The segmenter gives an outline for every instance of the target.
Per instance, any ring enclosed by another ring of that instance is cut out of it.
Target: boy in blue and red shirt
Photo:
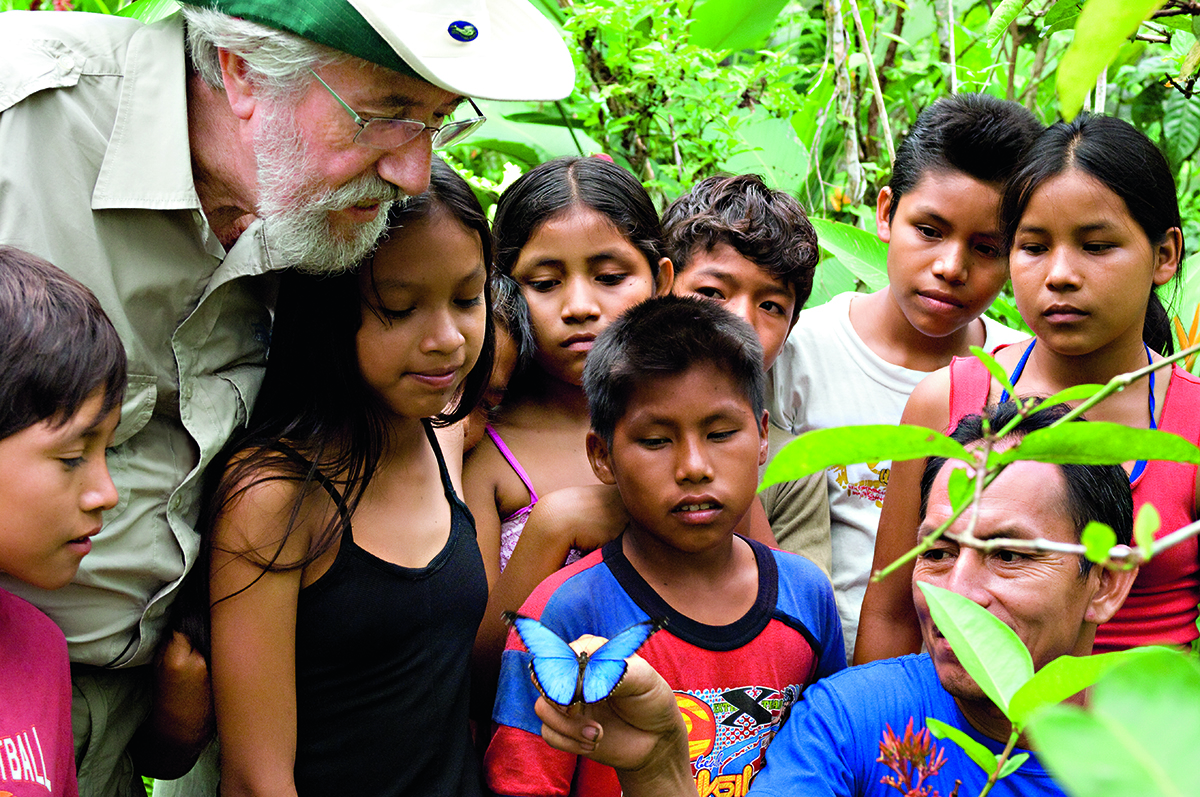
[[[543,582],[522,607],[522,614],[535,618],[569,641],[586,633],[610,637],[641,620],[667,618],[667,627],[650,638],[639,651],[667,680],[688,723],[693,772],[700,793],[743,793],[764,762],[765,751],[787,711],[810,682],[845,667],[840,624],[828,579],[805,558],[767,548],[744,537],[760,466],[767,455],[762,350],[752,327],[708,301],[664,296],[632,308],[597,339],[583,375],[593,424],[586,443],[594,471],[603,482],[616,485],[631,520],[621,537]],[[489,787],[499,795],[620,795],[613,770],[552,749],[542,741],[533,706],[538,694],[529,674],[530,656],[514,632],[508,639],[493,718],[497,726],[485,762]]]

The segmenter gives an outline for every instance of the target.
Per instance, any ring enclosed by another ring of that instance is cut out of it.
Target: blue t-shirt
[[[930,657],[924,654],[879,661],[852,668],[818,682],[807,689],[768,749],[766,766],[754,781],[751,797],[806,795],[837,795],[847,797],[896,797],[898,790],[881,782],[892,771],[877,760],[886,725],[899,737],[912,717],[914,732],[924,727],[926,717],[933,717],[960,729],[998,755],[1005,746],[980,734],[968,722],[950,694],[942,687]],[[946,761],[938,774],[926,780],[925,785],[948,797],[954,789],[956,779],[963,782],[958,794],[965,796],[978,794],[989,776],[953,742],[933,738],[934,745],[942,750]],[[1016,772],[997,782],[990,793],[996,797],[1060,796],[1064,794],[1032,755]]]

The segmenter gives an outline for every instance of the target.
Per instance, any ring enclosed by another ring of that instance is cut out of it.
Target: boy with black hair
[[[670,683],[681,711],[690,720],[693,773],[700,793],[743,793],[763,763],[766,748],[789,708],[813,680],[844,668],[840,625],[827,579],[805,558],[770,549],[739,534],[747,527],[760,465],[767,455],[762,352],[752,327],[708,301],[670,296],[649,300],[626,312],[597,338],[583,373],[593,426],[586,443],[594,471],[603,482],[615,484],[631,519],[622,536],[543,582],[521,609],[567,640],[588,633],[610,637],[638,622],[666,617],[668,623],[639,650]],[[530,656],[515,633],[509,635],[493,718],[498,726],[484,761],[490,788],[498,794],[545,795],[618,795],[619,785],[612,769],[552,749],[540,738],[541,721],[532,713],[537,692],[529,677]]]
[[[980,94],[962,94],[941,99],[922,112],[897,151],[891,182],[880,191],[877,202],[877,233],[888,246],[888,286],[872,294],[846,293],[801,314],[774,368],[770,420],[789,434],[853,424],[893,424],[899,422],[910,393],[924,377],[977,346],[989,350],[1024,336],[982,316],[1008,278],[1008,265],[1002,249],[998,210],[1003,186],[1043,127],[1022,105]],[[829,469],[826,474],[831,515],[832,578],[843,621],[848,653],[854,650],[863,598],[872,567],[875,538],[891,465],[885,461]]]
[[[126,380],[126,354],[115,330],[91,291],[46,261],[15,248],[0,247],[0,571],[40,589],[55,590],[70,583],[100,528],[102,511],[116,506],[118,495],[106,467],[105,451],[115,433]],[[0,746],[0,795],[78,795],[71,721],[71,683],[65,635],[51,619],[22,599],[0,588]]]
[[[678,295],[700,295],[717,302],[752,325],[764,350],[764,368],[770,370],[811,291],[818,254],[817,234],[798,201],[786,192],[770,189],[757,174],[707,177],[670,205],[662,216],[668,255],[677,269],[672,292]],[[814,474],[799,480],[772,485],[759,495],[772,531],[781,548],[809,558],[829,574],[831,563],[829,508],[824,474]],[[769,428],[769,452],[771,456],[792,437],[773,424]]]

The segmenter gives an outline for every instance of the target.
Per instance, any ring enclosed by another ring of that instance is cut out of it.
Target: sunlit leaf
[[[1033,664],[1028,651],[1014,631],[985,609],[967,598],[929,583],[916,582],[926,598],[931,618],[948,642],[959,662],[996,706],[1007,714],[1012,697],[1033,675]]]
[[[833,256],[872,291],[878,290],[887,285],[887,246],[875,235],[847,224],[825,219],[813,218],[812,222],[817,231],[819,246]]]
[[[1031,432],[1016,445],[997,456],[997,462],[1006,463],[1021,460],[1030,460],[1063,464],[1115,464],[1142,459],[1200,463],[1200,449],[1180,436],[1158,430],[1130,428],[1116,423],[1094,421],[1083,423],[1068,423]]]
[[[1057,704],[1090,687],[1109,671],[1125,662],[1145,655],[1151,648],[1135,648],[1129,650],[1078,657],[1065,655],[1055,659],[1044,666],[1014,695],[1009,707],[1008,717],[1019,730],[1023,728],[1037,710],[1046,706]]]
[[[1092,688],[1087,712],[1075,706],[1052,706],[1036,714],[1028,728],[1041,760],[1071,795],[1136,795],[1140,797],[1183,797],[1196,794],[1196,752],[1200,747],[1200,701],[1200,669],[1184,655],[1164,648],[1150,648],[1146,655],[1113,669]]]
[[[1012,756],[1006,761],[998,775],[998,779],[1002,779],[1010,775],[1018,769],[1029,757],[1029,753],[1021,753]]]
[[[1117,543],[1117,537],[1111,526],[1097,521],[1090,521],[1081,532],[1080,539],[1086,550],[1085,555],[1088,560],[1094,563],[1102,563],[1107,561],[1110,549]]]
[[[1150,503],[1144,503],[1136,513],[1133,531],[1134,544],[1140,549],[1145,557],[1149,559],[1156,534],[1161,526],[1161,518],[1156,508]]]
[[[938,738],[951,741],[958,745],[974,763],[987,773],[994,771],[997,763],[997,757],[985,746],[960,729],[932,717],[926,717],[926,724],[932,735]]]
[[[951,503],[952,510],[956,511],[970,500],[974,494],[974,483],[965,468],[955,468],[950,473],[948,485],[948,493]]]
[[[985,32],[985,37],[988,47],[994,47],[1012,23],[1031,0],[1003,0],[997,6],[987,24]]]
[[[702,0],[693,8],[690,32],[691,44],[719,51],[747,49],[759,45],[771,30],[780,12],[787,4],[787,0]]]
[[[1111,62],[1126,39],[1132,35],[1143,21],[1164,4],[1166,0],[1089,0],[1080,12],[1073,41],[1059,63],[1057,74],[1057,89],[1063,118],[1070,121],[1078,114],[1089,91],[1093,88],[1100,73]]]
[[[761,175],[769,187],[792,193],[802,184],[809,169],[809,156],[805,147],[797,138],[790,121],[774,117],[756,118],[752,117],[738,129],[737,136],[744,145],[744,149],[723,162],[721,169],[733,174],[754,173]]]
[[[1080,384],[1063,389],[1043,401],[1033,410],[1033,414],[1058,404],[1074,401],[1080,401],[1089,398],[1099,391],[1104,386],[1096,384]]]
[[[779,482],[791,481],[833,466],[885,460],[901,460],[937,456],[969,460],[970,456],[963,446],[945,435],[923,427],[907,425],[868,425],[823,429],[806,432],[782,448],[766,469],[760,488]]]

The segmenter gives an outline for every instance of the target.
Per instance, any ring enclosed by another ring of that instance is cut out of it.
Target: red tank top
[[[1093,652],[1099,653],[1152,644],[1188,645],[1200,635],[1196,625],[1200,600],[1200,545],[1194,537],[1161,553],[1140,569],[1127,600],[1111,621],[1098,627]],[[1135,512],[1145,503],[1153,503],[1163,521],[1156,538],[1192,522],[1196,517],[1195,494],[1196,464],[1149,460],[1140,476],[1131,484]],[[1200,379],[1174,365],[1157,428],[1178,435],[1193,443],[1200,443]],[[977,358],[954,358],[950,366],[949,429],[953,429],[964,415],[979,413],[986,403],[992,377]]]

